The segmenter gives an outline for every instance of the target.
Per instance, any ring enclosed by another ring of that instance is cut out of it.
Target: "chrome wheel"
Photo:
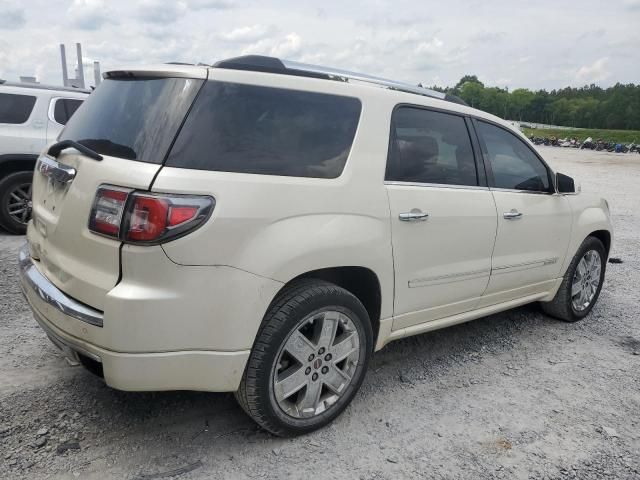
[[[601,271],[602,267],[600,254],[595,250],[588,250],[583,256],[578,264],[572,281],[571,296],[572,306],[576,312],[581,312],[588,308],[593,300],[600,284]]]
[[[24,183],[16,186],[9,194],[9,199],[7,205],[7,210],[10,217],[19,224],[26,225],[30,218],[31,217],[32,203],[31,197],[32,187],[31,183]]]
[[[313,313],[304,319],[286,339],[278,354],[272,377],[273,392],[277,404],[284,413],[295,418],[308,418],[323,413],[336,403],[350,384],[356,371],[360,354],[360,338],[354,323],[345,313],[333,310],[326,310]]]

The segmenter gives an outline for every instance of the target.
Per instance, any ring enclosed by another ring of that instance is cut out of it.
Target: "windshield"
[[[76,141],[101,154],[151,163],[161,164],[186,114],[202,84],[202,80],[179,78],[117,78],[105,80],[88,98],[69,121],[59,139]]]

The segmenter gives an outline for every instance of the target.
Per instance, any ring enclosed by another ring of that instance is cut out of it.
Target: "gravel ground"
[[[576,325],[559,322],[543,315],[536,304],[435,332],[392,343],[375,355],[362,389],[348,410],[328,428],[298,439],[278,439],[260,430],[242,413],[230,394],[176,393],[128,393],[112,390],[82,368],[70,368],[34,322],[20,293],[16,273],[16,252],[23,239],[0,234],[0,478],[179,479],[217,478],[331,478],[392,479],[399,478],[455,479],[640,478],[640,215],[640,157],[546,147],[540,150],[555,168],[579,179],[585,191],[596,191],[610,200],[617,235],[612,255],[623,260],[621,264],[608,264],[607,279],[598,303],[589,317]]]

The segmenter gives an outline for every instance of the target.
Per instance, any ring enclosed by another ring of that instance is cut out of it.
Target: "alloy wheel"
[[[31,197],[32,191],[32,183],[23,183],[16,186],[9,194],[9,199],[7,205],[8,214],[12,218],[19,224],[26,225],[31,216],[32,206],[32,201]]]
[[[353,321],[344,313],[332,309],[313,313],[301,321],[285,341],[279,352],[272,376],[273,390],[276,402],[284,413],[295,418],[309,418],[320,414],[328,410],[338,401],[352,381],[357,368],[360,354],[360,340],[358,331]]]
[[[601,281],[601,271],[602,267],[600,255],[596,250],[589,250],[583,256],[578,264],[572,281],[571,296],[572,306],[576,312],[581,312],[587,309],[591,304],[595,296]]]

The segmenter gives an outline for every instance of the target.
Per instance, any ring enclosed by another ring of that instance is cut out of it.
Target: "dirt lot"
[[[311,435],[291,440],[278,439],[258,429],[241,411],[231,395],[184,392],[135,394],[115,391],[81,368],[70,368],[32,319],[16,284],[16,252],[23,239],[0,234],[0,478],[154,479],[159,478],[350,478],[371,479],[422,478],[509,479],[546,478],[640,478],[640,188],[640,160],[639,156],[542,148],[542,153],[556,169],[580,179],[584,191],[598,192],[610,200],[617,236],[612,256],[622,258],[622,264],[609,264],[607,278],[599,303],[589,317],[579,324],[567,324],[545,317],[535,304],[448,329],[392,343],[376,355],[362,389],[349,409],[333,425]]]

